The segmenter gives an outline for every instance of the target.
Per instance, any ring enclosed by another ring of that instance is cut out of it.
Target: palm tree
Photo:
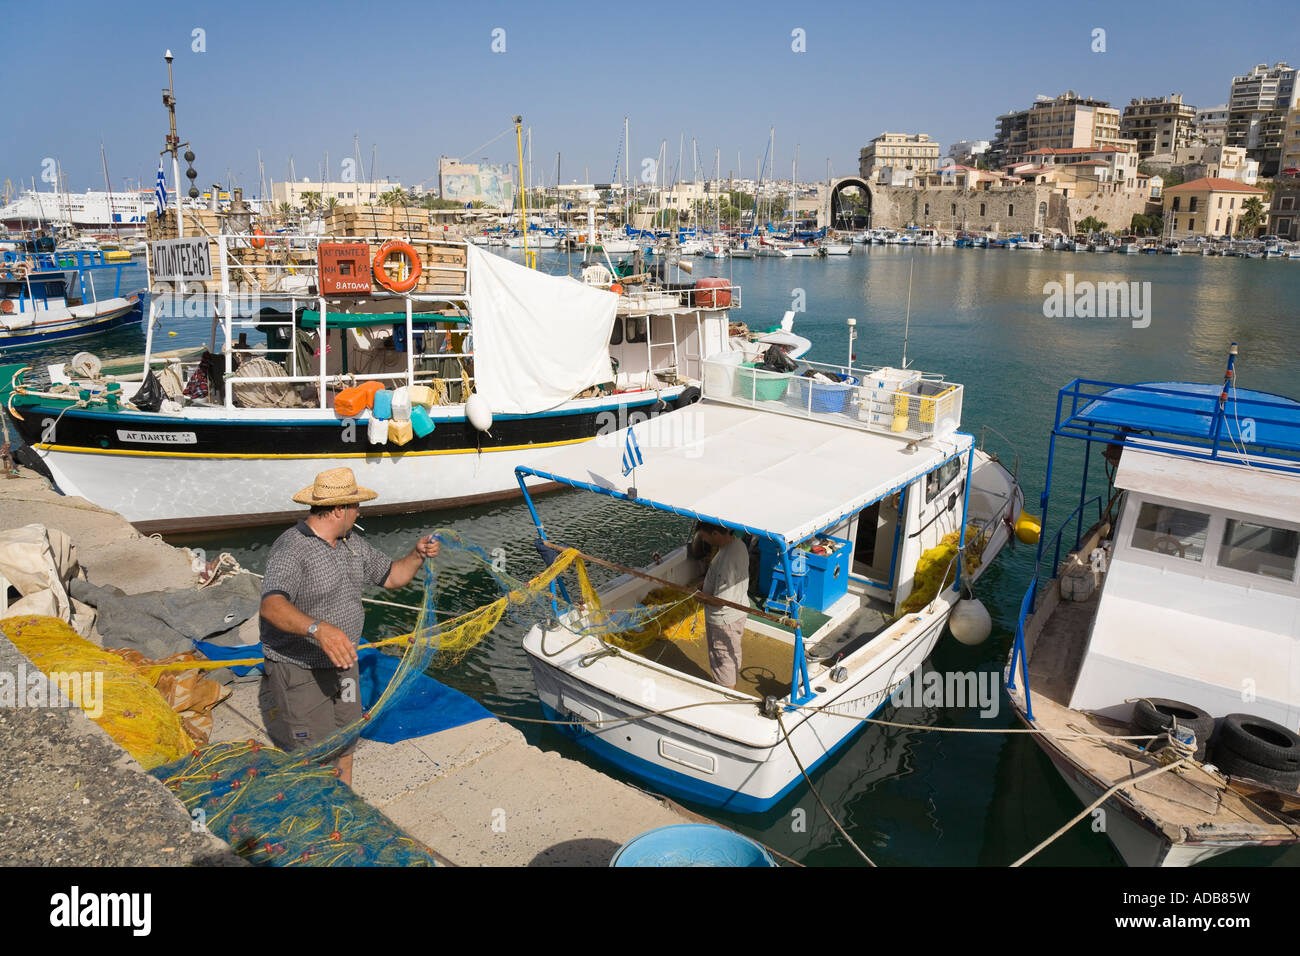
[[[1264,212],[1263,202],[1257,197],[1253,197],[1244,202],[1244,211],[1239,219],[1237,235],[1242,236],[1250,236],[1256,232],[1263,218]]]
[[[300,196],[303,207],[308,215],[313,215],[321,207],[321,194],[318,192],[303,192]]]
[[[287,227],[293,214],[293,208],[289,202],[281,202],[277,208],[278,215]]]
[[[323,203],[323,208],[327,216],[335,213],[341,204],[337,197],[330,197]]]
[[[399,206],[404,207],[408,205],[410,201],[410,195],[405,189],[399,186],[380,195],[380,204],[388,206]]]

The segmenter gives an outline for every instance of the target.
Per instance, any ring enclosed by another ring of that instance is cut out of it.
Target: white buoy
[[[466,416],[470,424],[477,430],[481,432],[487,432],[491,427],[493,419],[492,411],[483,398],[477,393],[473,393],[465,403]]]
[[[991,617],[982,602],[975,598],[966,598],[957,602],[949,616],[949,627],[955,639],[965,645],[972,646],[981,644],[990,636],[992,627]]]

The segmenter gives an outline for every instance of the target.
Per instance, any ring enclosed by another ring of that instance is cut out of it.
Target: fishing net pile
[[[501,595],[492,602],[442,622],[438,621],[435,562],[425,562],[423,598],[415,631],[369,645],[401,647],[401,656],[390,683],[360,719],[312,748],[287,753],[255,741],[225,742],[197,748],[178,714],[154,685],[167,688],[204,669],[259,661],[194,661],[191,654],[159,663],[134,655],[129,661],[78,637],[67,625],[53,618],[10,618],[0,625],[20,649],[46,672],[103,673],[100,725],[172,791],[196,820],[252,863],[268,865],[434,865],[434,857],[341,782],[330,762],[357,740],[366,724],[403,699],[427,670],[456,664],[506,618],[525,628],[540,624],[569,631],[576,636],[595,636],[633,653],[660,639],[695,640],[704,634],[702,607],[687,593],[670,587],[650,591],[635,608],[603,610],[581,558],[575,550],[542,552],[551,564],[531,581],[509,576],[498,559],[450,531],[435,533],[442,549],[436,565],[475,563],[493,577]],[[193,707],[199,692],[173,696],[177,707]],[[88,701],[74,700],[95,717]]]
[[[916,613],[928,605],[938,594],[942,587],[954,583],[956,572],[956,556],[959,550],[960,532],[954,531],[943,536],[937,546],[923,552],[917,564],[911,593],[900,608],[900,614]],[[966,575],[972,575],[980,566],[987,539],[975,525],[968,525],[966,531],[965,556],[963,570]]]

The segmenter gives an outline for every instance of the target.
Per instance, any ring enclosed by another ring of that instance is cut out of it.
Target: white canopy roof
[[[1246,514],[1295,525],[1300,515],[1300,478],[1274,470],[1250,467],[1233,463],[1198,460],[1139,450],[1131,446],[1124,449],[1115,482],[1119,488],[1223,511]]]
[[[972,441],[969,435],[955,434],[922,442],[912,453],[902,438],[813,420],[705,401],[631,426],[644,461],[631,476],[621,474],[628,428],[557,450],[528,468],[569,485],[589,485],[623,494],[635,483],[638,502],[663,510],[677,510],[782,535],[788,543],[798,542],[937,466],[955,453],[968,451]]]

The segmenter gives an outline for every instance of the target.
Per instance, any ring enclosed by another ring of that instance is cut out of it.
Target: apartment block
[[[1188,144],[1194,131],[1197,113],[1195,107],[1183,103],[1181,94],[1171,94],[1165,97],[1135,98],[1123,111],[1120,123],[1120,137],[1136,140],[1138,157],[1144,159],[1156,154],[1168,153]]]

